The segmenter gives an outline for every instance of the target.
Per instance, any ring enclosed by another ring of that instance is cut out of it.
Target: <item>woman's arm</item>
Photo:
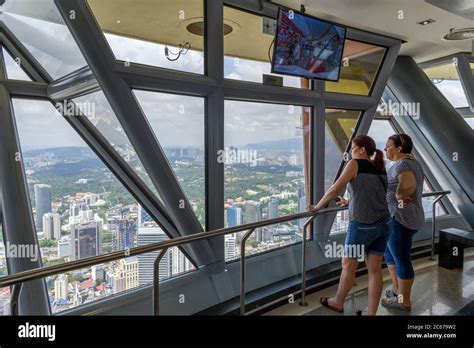
[[[415,192],[416,188],[416,179],[412,171],[407,171],[398,175],[398,179],[399,183],[397,187],[396,194],[396,199],[398,200],[402,200],[409,197],[409,196]]]
[[[328,190],[316,206],[309,207],[313,210],[317,211],[329,204],[331,200],[338,196],[350,181],[356,176],[358,169],[358,165],[356,160],[352,159],[345,167],[343,172],[339,178]]]

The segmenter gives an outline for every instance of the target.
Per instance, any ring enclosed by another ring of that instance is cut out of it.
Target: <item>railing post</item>
[[[23,283],[19,283],[12,286],[12,293],[10,303],[10,315],[14,316],[18,316],[19,310],[18,302],[22,287]]]
[[[445,196],[445,194],[442,194],[439,196],[433,201],[432,206],[432,234],[431,253],[430,260],[434,260],[435,246],[435,235],[436,227],[435,229],[436,219],[436,214],[435,207],[437,202]]]
[[[307,229],[309,225],[315,217],[317,215],[312,215],[314,216],[309,217],[305,223],[303,227],[303,231],[302,236],[303,236],[302,247],[302,278],[301,293],[301,297],[300,306],[307,306],[307,304],[305,300],[306,290],[306,250],[307,238],[306,233],[307,235]]]
[[[159,315],[159,264],[160,262],[167,250],[167,248],[161,250],[154,263],[153,292],[153,303],[154,315],[157,316]]]
[[[250,229],[250,230],[246,232],[241,241],[241,248],[240,246],[241,252],[240,277],[240,315],[243,316],[245,315],[245,284],[246,276],[245,272],[246,268],[245,259],[246,261],[245,252],[245,245],[247,240],[254,231],[256,229]]]

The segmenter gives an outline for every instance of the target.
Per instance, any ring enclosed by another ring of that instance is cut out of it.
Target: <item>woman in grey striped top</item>
[[[395,162],[387,173],[388,185],[387,200],[390,213],[393,218],[393,232],[390,236],[385,254],[385,260],[388,266],[392,282],[392,289],[386,291],[386,298],[382,298],[382,306],[407,311],[411,311],[411,290],[414,280],[414,272],[411,260],[411,249],[413,235],[424,225],[424,213],[422,203],[422,195],[424,175],[421,165],[411,155],[413,144],[411,138],[405,134],[396,134],[388,138],[385,149],[388,159]]]

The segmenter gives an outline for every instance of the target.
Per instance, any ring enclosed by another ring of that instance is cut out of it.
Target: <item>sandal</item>
[[[320,297],[320,304],[330,309],[339,313],[343,313],[344,311],[343,309],[337,308],[330,305],[329,306],[328,299],[330,298],[326,297],[322,297],[321,299]]]
[[[386,307],[384,308],[395,309],[405,311],[411,311],[411,306],[406,306],[401,303],[398,302],[398,298],[396,297],[392,297],[390,298],[383,298],[381,301],[382,306]]]
[[[389,289],[388,288],[385,292],[386,297],[389,298],[394,297],[398,297],[398,293],[397,295],[393,290]]]

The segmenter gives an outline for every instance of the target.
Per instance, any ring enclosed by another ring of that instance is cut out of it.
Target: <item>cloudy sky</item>
[[[204,146],[204,99],[200,98],[141,91],[133,91],[156,135],[163,147],[178,146]],[[300,123],[301,108],[282,105],[227,101],[225,105],[225,144],[241,146],[249,143],[294,138]],[[85,61],[64,25],[32,19],[14,14],[3,14],[2,17],[13,31],[32,51],[35,56],[53,76],[57,78],[84,65]],[[46,102],[36,101],[15,100],[14,105],[16,117],[24,148],[40,148],[60,146],[76,146],[84,144],[61,118],[52,105]],[[204,61],[202,52],[190,51],[174,62],[168,61],[164,55],[164,46],[147,42],[110,35],[105,35],[117,59],[201,74],[204,70]],[[102,93],[98,92],[93,95],[79,98],[77,102],[93,104],[94,115],[88,115],[91,119],[110,141],[115,143],[128,142],[110,106]],[[270,73],[270,64],[226,57],[224,64],[226,77],[239,80],[262,82],[262,73]],[[455,81],[445,81],[437,86],[456,107],[468,105],[459,83]],[[284,77],[284,85],[294,87],[299,87],[299,79],[294,77]],[[17,76],[13,72],[16,68],[10,59],[7,65],[11,76]],[[378,124],[373,127],[374,131],[383,125]],[[50,44],[59,39],[60,43]],[[175,53],[177,48],[170,48]]]

